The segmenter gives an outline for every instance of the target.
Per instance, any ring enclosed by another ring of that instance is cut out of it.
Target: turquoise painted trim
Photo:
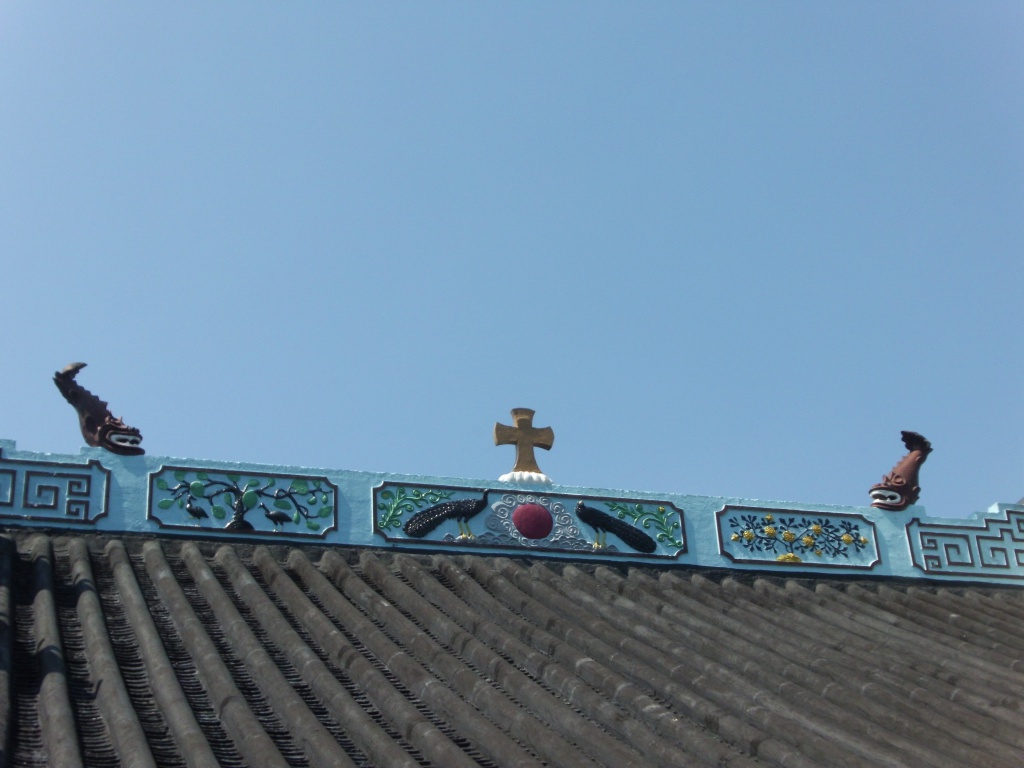
[[[464,551],[568,560],[667,564],[796,575],[847,573],[862,578],[905,578],[1024,585],[1024,505],[997,504],[989,514],[962,520],[928,517],[920,505],[896,513],[861,507],[769,502],[732,498],[613,490],[560,485],[532,486],[492,481],[141,456],[124,458],[97,448],[83,448],[78,455],[18,452],[13,440],[0,440],[0,526],[172,537],[384,548],[412,551]],[[416,512],[442,502],[481,498],[487,491],[487,507],[471,520],[474,538],[459,538],[459,524],[448,518],[422,537],[407,536],[401,526]],[[603,536],[606,547],[594,550],[595,532],[574,517],[578,501],[645,533],[658,543],[650,555],[633,550],[612,531]],[[562,522],[552,527],[551,541],[513,536],[508,522],[517,505],[536,502]],[[834,550],[828,558],[781,546],[801,539],[812,525],[819,525]],[[745,514],[763,529],[778,520],[774,546],[742,547]],[[388,518],[383,491],[435,492]],[[242,516],[253,529],[225,530],[239,498],[229,485],[244,495]],[[206,518],[188,514],[187,502],[207,512]],[[843,534],[868,540],[860,546],[842,541]],[[274,521],[267,514],[275,510],[292,516]],[[793,540],[778,539],[787,529],[795,534]],[[777,559],[791,550],[800,558]],[[225,515],[216,518],[213,507],[221,507]]]

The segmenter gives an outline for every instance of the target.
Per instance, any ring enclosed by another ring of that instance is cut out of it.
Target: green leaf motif
[[[180,470],[173,473],[176,480],[180,481],[184,481],[186,473]]]
[[[174,503],[174,499],[163,499],[158,504],[159,509],[167,509],[171,507]]]
[[[192,482],[189,487],[189,493],[193,496],[198,497],[202,497],[205,491],[205,486],[203,482],[198,480]]]
[[[300,494],[305,494],[309,492],[308,482],[304,479],[299,478],[293,480],[289,489],[292,492]]]
[[[196,475],[199,480],[205,481],[209,479],[209,477],[208,473],[204,472],[197,472]]]
[[[233,483],[237,484],[241,479],[240,475],[236,474],[226,474],[227,478]]]
[[[158,489],[163,490],[168,490],[168,485],[167,481],[163,478],[158,478],[156,481],[156,485]]]
[[[605,504],[610,511],[617,514],[618,518],[623,520],[629,518],[633,524],[648,530],[653,527],[658,533],[656,537],[657,541],[680,547],[684,545],[681,539],[668,534],[680,527],[676,513],[666,506],[654,505],[654,509],[648,510],[643,504],[635,503],[633,505],[610,501]]]
[[[275,486],[276,482],[274,478],[270,478],[267,483],[264,487],[264,489],[267,489]]]
[[[319,517],[323,518],[331,516],[334,510],[334,508],[330,506],[327,506],[320,509],[319,513]]]
[[[306,526],[310,531],[316,531],[320,529],[319,523],[312,521],[307,521]]]
[[[278,509],[287,511],[292,509],[292,504],[288,500],[284,499],[275,499],[274,503],[274,507]]]
[[[452,491],[442,491],[434,489],[423,490],[416,488],[407,491],[405,486],[393,486],[393,489],[382,490],[377,494],[378,516],[378,526],[385,530],[401,527],[401,519],[404,514],[424,507],[430,504],[435,504],[452,496]]]
[[[295,524],[299,524],[301,517],[300,512],[296,511],[293,517],[293,521]]]
[[[212,514],[215,519],[224,519],[226,516],[226,510],[222,507],[218,505],[212,506]]]
[[[247,510],[251,509],[257,505],[259,501],[259,497],[256,492],[251,490],[245,492],[242,497],[243,504]]]

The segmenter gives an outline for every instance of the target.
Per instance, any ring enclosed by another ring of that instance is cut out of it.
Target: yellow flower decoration
[[[772,514],[766,514],[764,518],[766,522],[770,522],[769,523],[773,522],[774,518]]]
[[[793,553],[785,553],[777,557],[777,561],[781,562],[794,563],[798,563],[802,562],[798,556]]]
[[[801,543],[806,547],[810,548],[814,543],[814,539],[811,535],[806,535],[801,539]]]
[[[822,550],[818,549],[819,550],[815,550],[814,553],[816,556],[821,557],[823,553]]]
[[[869,539],[863,536],[862,535],[859,539],[859,543],[863,545],[865,545],[869,543]]]
[[[851,534],[847,533],[841,536],[841,541],[848,545],[854,543],[854,538]]]
[[[783,541],[790,543],[796,540],[796,534],[788,530],[783,532],[782,537]]]
[[[740,534],[734,532],[731,536],[731,540],[734,541],[738,541],[740,538]]]
[[[818,524],[815,524],[810,527],[812,532],[815,536],[822,534],[822,526]]]
[[[768,537],[773,538],[776,536],[777,530],[774,526],[766,526],[763,530],[764,534]]]
[[[748,529],[743,532],[742,536],[744,539],[749,541],[755,539],[755,534],[752,530]]]

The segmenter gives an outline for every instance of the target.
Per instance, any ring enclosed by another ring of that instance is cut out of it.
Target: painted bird
[[[292,521],[292,516],[282,511],[276,510],[270,510],[265,508],[264,512],[265,516],[274,526],[275,530],[277,529],[279,525],[281,526]]]
[[[657,548],[656,541],[639,529],[615,517],[595,508],[586,506],[581,499],[576,506],[576,516],[583,523],[594,529],[596,540],[594,544],[594,549],[603,549],[606,545],[606,537],[609,532],[618,537],[624,544],[637,551],[647,554],[653,553]]]
[[[487,492],[485,491],[482,499],[467,499],[445,502],[435,505],[415,514],[404,524],[403,531],[410,537],[421,538],[435,529],[445,521],[451,519],[456,519],[460,533],[458,539],[469,539],[476,538],[469,528],[469,519],[481,512],[487,505]]]
[[[186,512],[193,518],[198,521],[208,517],[207,512],[201,507],[194,505],[190,499],[186,501],[185,508]]]

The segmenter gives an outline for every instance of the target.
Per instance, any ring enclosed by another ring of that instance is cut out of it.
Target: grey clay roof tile
[[[640,566],[617,568],[453,554],[425,556],[363,550],[19,534],[0,539],[0,763],[15,766],[189,767],[238,766],[461,766],[782,766],[789,768],[884,766],[1018,766],[1024,753],[1021,708],[1024,600],[1015,588],[931,586],[714,574]]]

